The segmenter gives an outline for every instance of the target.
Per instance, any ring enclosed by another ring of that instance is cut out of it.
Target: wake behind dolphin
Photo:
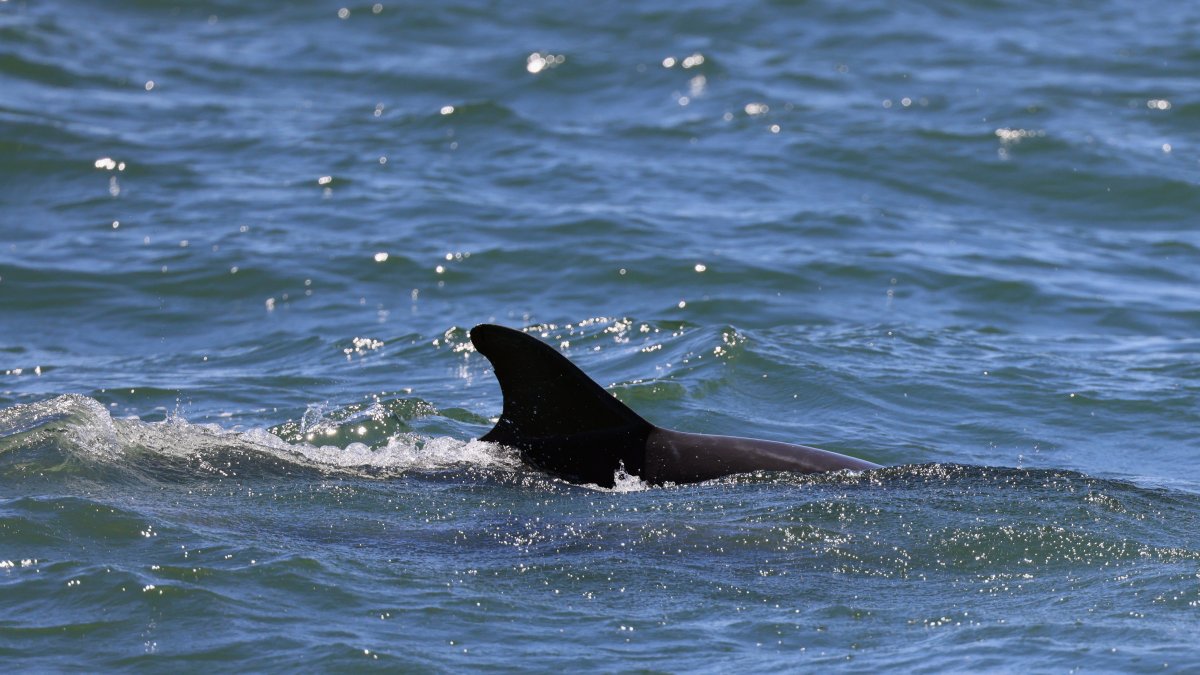
[[[881,468],[867,461],[811,447],[774,441],[680,432],[654,426],[609,393],[554,348],[527,334],[497,325],[481,324],[472,329],[470,335],[475,348],[491,361],[503,395],[503,411],[497,424],[481,440],[516,448],[526,463],[570,482],[614,487],[616,473],[622,469],[652,485],[698,482],[732,474],[764,470],[806,473]]]

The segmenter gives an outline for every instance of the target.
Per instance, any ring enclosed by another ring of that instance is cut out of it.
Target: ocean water
[[[1134,2],[912,1],[493,3],[0,0],[0,661],[10,670],[396,670],[783,671],[830,667],[855,671],[1196,671],[1200,616],[1200,156],[1200,4]],[[478,442],[500,412],[499,387],[466,332],[481,321],[521,328],[551,343],[649,420],[669,428],[803,442],[888,465],[875,472],[810,476],[762,473],[657,489],[625,477],[613,491],[567,484],[523,465],[509,449]]]

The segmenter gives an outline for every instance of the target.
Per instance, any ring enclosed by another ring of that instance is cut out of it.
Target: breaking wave
[[[347,439],[367,435],[364,421],[342,409],[333,414],[269,429],[229,430],[214,424],[193,424],[177,414],[161,422],[113,418],[102,403],[87,396],[71,394],[0,410],[0,472],[10,474],[14,472],[81,471],[113,467],[161,474],[196,471],[202,475],[231,476],[273,475],[309,472],[383,478],[418,472],[434,472],[466,468],[496,471],[516,471],[522,466],[516,453],[499,445],[475,440],[465,441],[448,437],[425,437],[411,432],[382,436],[375,432],[370,443]]]

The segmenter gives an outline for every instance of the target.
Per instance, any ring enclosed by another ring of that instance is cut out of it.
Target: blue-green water
[[[0,661],[13,670],[532,669],[704,671],[809,669],[1200,670],[1193,639],[1200,629],[1200,153],[1200,7],[1182,3],[957,2],[553,3],[47,2],[0,0]],[[508,450],[477,442],[500,411],[499,387],[465,332],[484,320],[527,329],[560,349],[648,419],[671,428],[809,443],[890,466],[860,475],[742,475],[698,485],[649,489],[631,479],[612,491],[568,485],[523,466]]]

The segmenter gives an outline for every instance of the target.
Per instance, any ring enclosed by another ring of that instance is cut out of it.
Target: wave
[[[474,440],[465,441],[448,437],[425,437],[411,433],[385,433],[398,426],[396,413],[388,411],[388,405],[427,414],[433,409],[423,402],[394,402],[365,407],[352,406],[326,414],[315,412],[300,421],[286,423],[272,429],[230,430],[215,424],[194,424],[176,414],[161,422],[113,418],[102,403],[85,395],[71,394],[0,410],[0,477],[52,473],[98,477],[115,468],[153,479],[170,480],[191,476],[245,477],[314,474],[389,478],[415,472],[433,472],[467,468],[503,472],[516,471],[522,466],[516,454],[502,446]]]

